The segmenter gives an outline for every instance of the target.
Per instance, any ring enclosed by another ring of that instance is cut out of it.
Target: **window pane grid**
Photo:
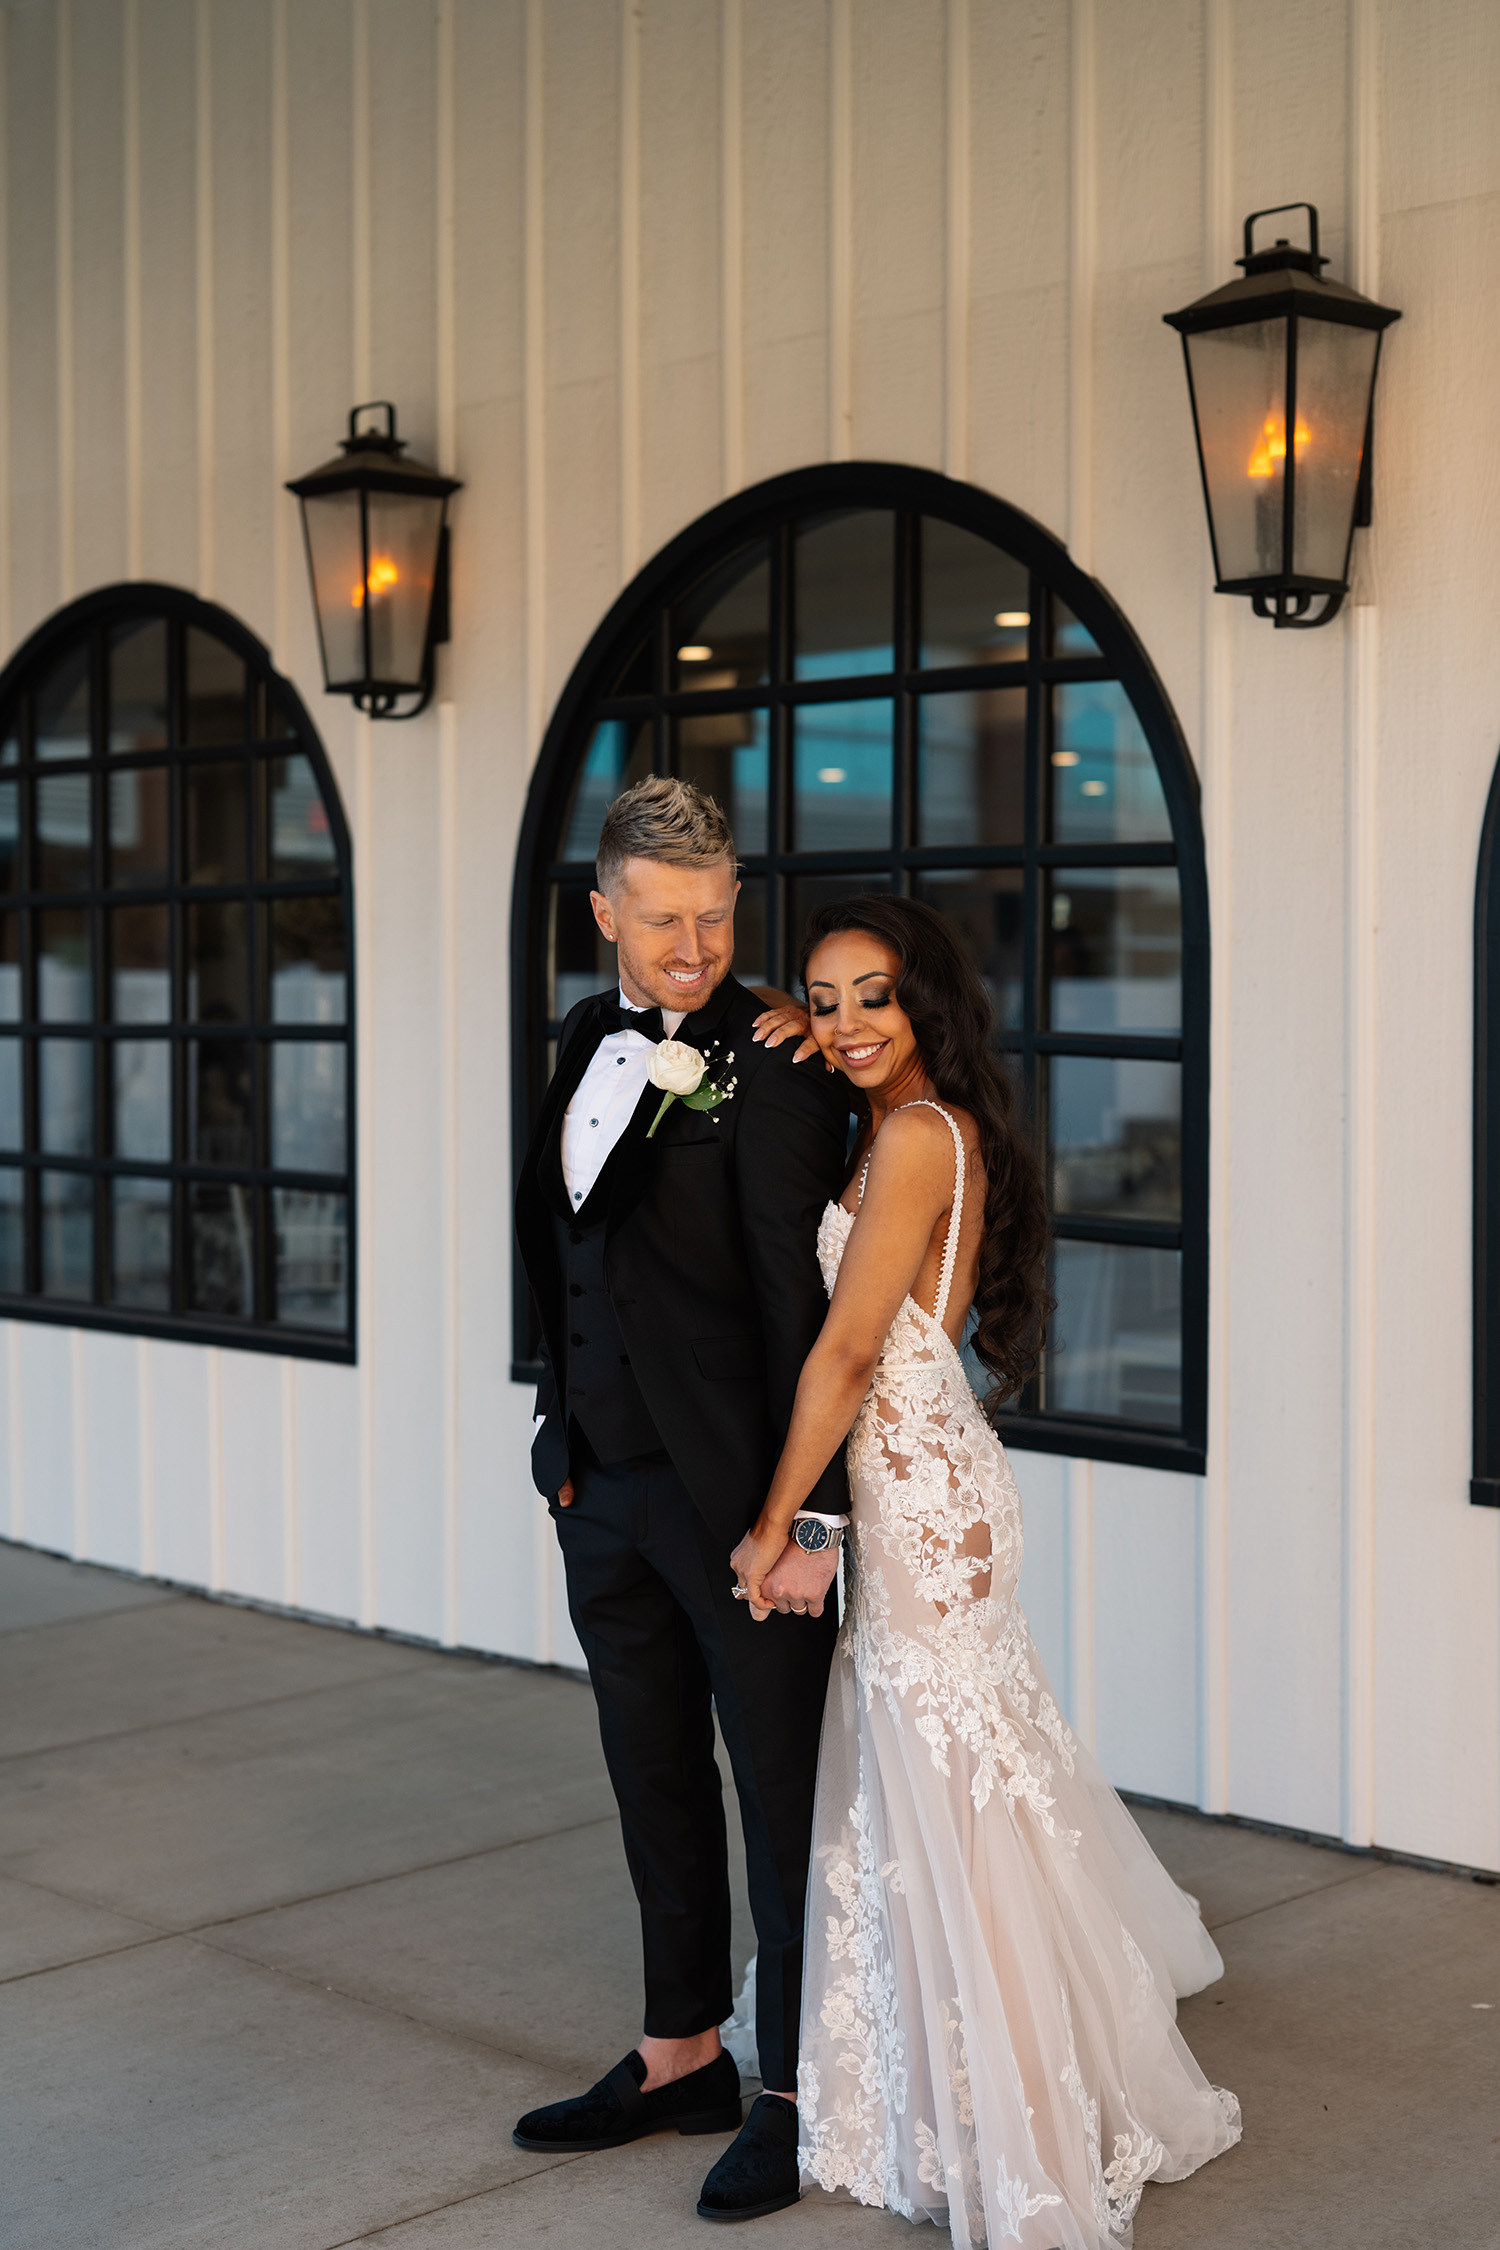
[[[764,675],[712,681],[712,610],[675,604],[698,620],[691,660],[682,659],[667,610],[658,612],[649,697],[641,674],[593,706],[588,723],[651,723],[655,771],[681,771],[720,798],[742,843],[741,876],[765,891],[765,981],[793,983],[801,925],[810,904],[870,887],[928,897],[990,949],[980,964],[997,999],[997,1044],[1013,1057],[1021,1102],[1046,1157],[1056,1208],[1055,1234],[1076,1342],[1050,1354],[1018,1420],[1039,1410],[1170,1431],[1181,1427],[1180,1283],[1150,1259],[1178,1259],[1183,1243],[1175,1118],[1120,1111],[1100,1094],[1080,1122],[1076,1075],[1178,1068],[1183,1054],[1177,852],[1154,757],[1118,668],[1041,578],[999,557],[994,608],[960,615],[969,582],[953,570],[933,590],[945,622],[924,642],[926,519],[904,509],[893,516],[889,650],[859,584],[820,581],[809,656],[797,655],[798,575],[810,519],[784,522],[756,545],[769,559]],[[701,744],[763,743],[751,818],[738,779],[715,782]],[[587,898],[592,837],[575,833],[545,874],[557,897]],[[545,1011],[545,1037],[554,1040],[566,1006],[609,974],[602,958],[581,960]],[[1119,1310],[1125,1344],[1079,1328],[1078,1288]],[[997,758],[1019,761],[1010,805],[993,797]],[[842,532],[856,579],[876,547]],[[1065,1058],[1074,1062],[1064,1113],[1052,1081]],[[933,818],[936,786],[949,790],[948,835]],[[810,530],[833,540],[837,519],[823,517]],[[715,600],[733,577],[720,560]],[[705,687],[692,688],[691,664],[702,665]]]
[[[26,1298],[165,1333],[228,1325],[246,1341],[299,1350],[303,1331],[319,1332],[315,1349],[345,1351],[350,1340],[349,1207],[353,1092],[348,901],[337,813],[272,675],[215,629],[212,613],[184,596],[171,614],[91,602],[96,620],[53,642],[13,691],[0,809],[0,1301],[24,1314]]]

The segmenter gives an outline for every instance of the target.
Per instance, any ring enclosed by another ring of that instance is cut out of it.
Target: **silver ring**
[[[741,1585],[736,1583],[732,1590],[732,1595],[737,1601],[746,1598],[746,1589]]]
[[[800,1616],[804,1616],[808,1614],[807,1605],[798,1606],[793,1604],[792,1609],[792,1614]]]

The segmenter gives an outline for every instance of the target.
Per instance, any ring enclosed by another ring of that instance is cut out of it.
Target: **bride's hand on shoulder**
[[[784,1605],[767,1593],[764,1583],[790,1543],[785,1532],[768,1528],[757,1521],[744,1536],[730,1557],[739,1597],[748,1601],[755,1622],[763,1622],[773,1609]]]
[[[773,988],[756,988],[757,995],[768,1004],[754,1022],[753,1041],[774,1048],[793,1035],[799,1043],[793,1057],[794,1064],[803,1062],[817,1052],[817,1042],[811,1037],[809,1012],[791,996]],[[833,1068],[825,1062],[825,1069]]]

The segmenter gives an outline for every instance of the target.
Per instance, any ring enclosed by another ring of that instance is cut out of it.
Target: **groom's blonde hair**
[[[619,889],[626,861],[637,858],[674,866],[705,869],[727,860],[733,867],[737,855],[728,822],[717,802],[694,784],[666,776],[649,776],[622,793],[611,805],[605,817],[596,854],[596,872],[599,889],[610,897]]]

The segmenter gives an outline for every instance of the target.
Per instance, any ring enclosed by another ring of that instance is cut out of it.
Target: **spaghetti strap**
[[[924,1097],[901,1105],[902,1109],[925,1106],[932,1108],[947,1122],[954,1140],[956,1161],[955,1188],[949,1217],[937,1298],[932,1317],[940,1327],[944,1324],[956,1261],[962,1215],[965,1180],[965,1154],[962,1134],[952,1114],[938,1102]],[[860,1175],[857,1208],[861,1206],[874,1147],[866,1157]]]

